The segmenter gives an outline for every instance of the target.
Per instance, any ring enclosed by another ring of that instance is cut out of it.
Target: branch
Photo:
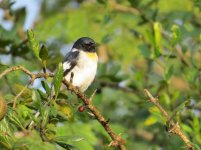
[[[16,104],[17,100],[28,87],[30,84],[29,82],[27,85],[23,87],[23,88],[16,96],[13,101],[13,109],[17,108],[16,107]]]
[[[146,21],[151,25],[153,25],[153,21],[147,17],[147,16],[144,12],[144,11],[137,7],[135,7],[125,6],[118,3],[114,0],[111,0],[107,2],[109,3],[109,4],[114,11],[117,11],[125,13],[130,13],[134,15],[141,15],[139,16],[143,19],[142,20]]]
[[[96,81],[99,85],[100,84],[101,87],[108,87],[119,90],[124,91],[122,92],[132,93],[137,91],[137,89],[133,89],[133,87],[131,90],[131,88],[119,86],[119,84],[118,83],[108,82],[100,81],[96,80],[95,83]]]
[[[63,84],[65,84],[65,85],[69,91],[73,92],[78,98],[80,98],[85,105],[95,117],[98,121],[104,128],[107,133],[109,134],[113,141],[109,144],[109,146],[116,147],[117,147],[121,150],[126,150],[125,146],[123,145],[125,145],[125,141],[121,138],[121,136],[114,133],[110,126],[108,122],[109,121],[105,119],[95,106],[93,106],[91,98],[89,100],[84,93],[83,93],[77,88],[73,86],[68,81],[64,80],[63,79]],[[91,97],[95,96],[94,95],[93,93]]]
[[[114,10],[122,12],[126,12],[131,13],[135,15],[141,14],[140,13],[140,12],[137,8],[126,6],[119,4],[114,0],[111,0],[107,2],[109,3],[109,4]]]
[[[109,121],[105,119],[95,106],[93,106],[92,101],[93,96],[94,98],[95,93],[93,93],[91,97],[88,99],[86,95],[80,91],[70,83],[66,80],[64,78],[63,83],[67,88],[67,89],[73,93],[79,98],[81,99],[84,104],[90,111],[95,117],[98,122],[103,126],[105,130],[109,135],[112,139],[112,142],[108,145],[113,147],[117,147],[121,150],[126,150],[125,143],[125,142],[121,137],[120,135],[115,134],[113,130],[111,128],[108,122]],[[0,79],[4,76],[11,72],[18,70],[22,71],[23,72],[28,75],[31,79],[31,82],[34,82],[35,79],[40,78],[54,77],[54,74],[50,73],[35,73],[37,74],[32,73],[28,70],[25,68],[21,66],[15,66],[10,68],[9,68],[3,71],[0,75]]]
[[[172,128],[167,132],[174,134],[175,134],[181,138],[181,141],[182,139],[188,149],[190,150],[194,150],[194,147],[193,146],[187,137],[182,132],[181,128],[179,124],[174,122],[163,107],[159,104],[158,99],[158,98],[153,97],[151,93],[146,89],[144,89],[145,94],[148,96],[149,100],[149,102],[153,103],[160,111],[167,120],[171,126]]]
[[[12,67],[11,67],[3,71],[0,75],[0,79],[4,76],[10,73],[11,72],[19,70],[23,72],[28,75],[31,79],[33,81],[38,78],[54,77],[54,74],[50,73],[35,73],[37,74],[32,73],[28,70],[25,68],[21,66],[14,66]]]

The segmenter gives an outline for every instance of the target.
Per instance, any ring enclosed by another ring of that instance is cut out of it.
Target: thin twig
[[[31,129],[34,124],[34,120],[32,120],[27,127],[29,130]],[[35,116],[34,114],[34,119],[38,118],[38,117],[40,114],[39,110],[38,112],[36,112]]]
[[[51,73],[35,73],[37,74],[32,73],[28,70],[25,68],[21,66],[14,66],[12,67],[11,67],[3,71],[0,75],[0,79],[4,76],[10,73],[11,72],[18,70],[22,71],[23,72],[28,75],[29,75],[29,76],[31,79],[33,81],[38,78],[48,77],[52,77],[55,75]]]
[[[16,104],[17,100],[21,95],[27,88],[30,84],[31,83],[28,84],[25,86],[23,88],[15,97],[13,101],[13,109],[15,109],[16,108]]]
[[[158,98],[153,97],[151,93],[146,89],[144,89],[145,94],[148,96],[149,100],[149,102],[153,103],[160,111],[167,120],[171,126],[171,130],[170,128],[168,132],[171,133],[178,135],[183,141],[188,149],[190,150],[194,150],[194,146],[192,145],[190,141],[184,134],[181,129],[180,124],[179,126],[178,122],[176,123],[173,121],[166,111],[160,104],[158,101]]]
[[[95,80],[96,83],[100,84],[101,87],[109,87],[115,89],[120,90],[124,92],[132,93],[137,91],[136,87],[135,90],[133,87],[131,90],[131,88],[119,86],[119,84],[117,83],[111,82],[107,82]]]
[[[92,101],[95,95],[96,95],[97,89],[95,90],[94,91],[90,97],[89,100],[91,104],[92,102]]]
[[[109,2],[108,0],[109,5],[115,10],[117,10],[121,12],[127,12],[137,15],[140,13],[138,9],[133,7],[130,7],[119,4],[114,0],[110,0]]]
[[[154,22],[150,19],[149,19],[145,13],[140,8],[136,7],[131,7],[122,5],[118,3],[114,0],[112,0],[108,1],[108,2],[111,8],[115,11],[117,11],[125,13],[130,13],[134,15],[141,15],[139,16],[143,19],[142,20],[146,21],[151,25],[153,25]]]

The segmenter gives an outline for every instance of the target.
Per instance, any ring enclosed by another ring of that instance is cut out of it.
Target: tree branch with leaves
[[[83,103],[93,116],[103,127],[110,137],[111,137],[112,141],[109,145],[109,146],[113,147],[117,147],[121,150],[125,150],[125,142],[120,135],[121,134],[116,134],[112,129],[109,124],[109,122],[98,110],[93,104],[93,99],[95,95],[95,91],[89,98],[77,88],[73,86],[73,85],[63,78],[63,67],[61,63],[59,64],[55,74],[51,73],[46,73],[46,64],[48,53],[47,48],[42,47],[40,50],[39,45],[39,44],[36,40],[32,31],[28,31],[28,37],[30,46],[33,51],[33,52],[38,60],[40,60],[43,66],[43,69],[44,73],[33,73],[27,69],[22,66],[15,66],[8,68],[1,73],[0,75],[0,79],[10,73],[14,71],[21,71],[28,75],[30,77],[30,81],[17,95],[13,101],[13,109],[15,109],[17,104],[16,103],[17,99],[24,91],[28,86],[29,84],[33,84],[36,79],[42,78],[46,79],[49,78],[53,78],[54,92],[55,93],[54,97],[50,96],[50,100],[45,104],[48,111],[48,107],[53,100],[53,102],[56,100],[59,93],[62,82],[66,87],[66,88],[77,96]],[[48,141],[44,134],[44,127],[47,123],[48,119],[48,112],[45,111],[46,117],[43,117],[42,123],[40,126],[40,131],[41,139],[44,141]],[[38,115],[35,115],[35,120],[39,115],[39,113],[35,113]],[[33,128],[28,128],[31,129]]]

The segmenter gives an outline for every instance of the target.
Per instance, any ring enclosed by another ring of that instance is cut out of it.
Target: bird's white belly
[[[83,92],[87,89],[94,79],[96,74],[97,66],[97,60],[94,60],[89,58],[83,54],[81,54],[82,56],[80,57],[84,59],[80,59],[78,63],[68,74],[65,78],[66,80],[70,82],[71,74],[72,71],[74,75],[72,81],[73,86],[75,86],[77,87]]]

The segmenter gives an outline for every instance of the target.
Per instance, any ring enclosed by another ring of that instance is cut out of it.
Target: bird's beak
[[[101,44],[100,43],[96,43],[95,46],[96,48],[100,46]]]

